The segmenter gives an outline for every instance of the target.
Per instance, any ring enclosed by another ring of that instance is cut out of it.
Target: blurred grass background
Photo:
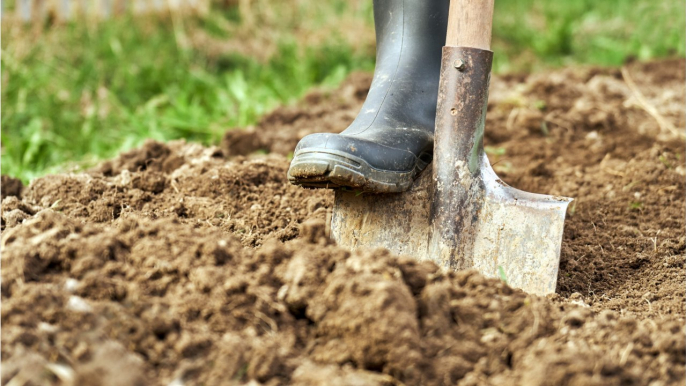
[[[106,20],[82,19],[59,23],[50,18],[29,24],[5,17],[2,23],[1,77],[2,173],[18,177],[25,182],[47,173],[83,168],[142,143],[147,138],[162,140],[183,138],[208,144],[217,143],[225,130],[254,124],[261,116],[278,105],[292,103],[314,86],[334,88],[353,70],[373,71],[374,61],[374,36],[371,0],[213,0],[207,13],[190,15],[173,12],[142,16],[124,15]],[[686,17],[683,1],[677,0],[582,0],[566,1],[544,0],[497,0],[494,23],[495,72],[529,72],[570,65],[618,66],[630,59],[646,60],[686,54]]]

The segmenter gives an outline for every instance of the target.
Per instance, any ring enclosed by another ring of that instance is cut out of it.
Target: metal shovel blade
[[[508,186],[499,180],[484,157],[483,161],[485,190],[478,225],[474,230],[475,237],[471,258],[459,267],[437,254],[428,253],[432,228],[430,221],[431,201],[433,187],[431,166],[423,172],[409,191],[398,194],[371,194],[357,195],[353,192],[336,191],[331,229],[333,238],[339,245],[353,250],[360,247],[383,247],[396,254],[410,256],[419,260],[429,260],[449,269],[460,269],[473,268],[488,277],[502,278],[511,286],[539,295],[554,293],[558,274],[560,250],[566,209],[571,199],[562,197],[534,194],[518,190]]]
[[[497,177],[483,151],[483,136],[492,58],[491,51],[464,47],[444,47],[437,111],[433,166],[422,173],[409,191],[400,194],[358,195],[352,192],[336,191],[331,232],[338,244],[353,249],[360,247],[384,247],[397,254],[411,256],[420,260],[430,260],[447,269],[475,269],[488,277],[500,277],[510,285],[535,294],[543,295],[555,292],[565,213],[570,198],[527,193],[508,186]]]
[[[492,169],[488,160],[484,155],[482,162],[483,201],[478,216],[473,242],[472,261],[463,261],[464,267],[474,268],[488,277],[500,277],[510,285],[538,295],[554,294],[558,275],[563,228],[567,206],[572,199],[564,197],[536,194],[523,191],[508,186],[500,180]]]

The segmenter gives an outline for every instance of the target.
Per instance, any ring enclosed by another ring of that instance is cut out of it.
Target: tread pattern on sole
[[[409,188],[414,178],[426,165],[416,165],[412,171],[404,172],[385,171],[374,168],[363,159],[338,151],[326,149],[307,149],[296,152],[290,166],[288,173],[288,179],[293,184],[309,188],[348,188],[362,192],[383,193],[402,192]]]

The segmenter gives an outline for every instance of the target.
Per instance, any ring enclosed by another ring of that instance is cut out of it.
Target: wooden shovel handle
[[[492,28],[492,24],[494,5],[494,0],[451,0],[450,2],[448,26],[446,42],[446,46],[452,46],[471,47],[490,51]]]

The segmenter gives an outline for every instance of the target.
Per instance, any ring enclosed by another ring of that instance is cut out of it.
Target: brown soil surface
[[[575,197],[566,224],[557,294],[546,298],[534,297],[472,272],[444,273],[431,263],[393,256],[382,250],[346,251],[330,242],[325,224],[333,201],[331,191],[306,190],[287,184],[288,155],[302,136],[315,131],[340,131],[353,119],[365,97],[371,76],[357,73],[336,91],[314,91],[296,106],[277,109],[253,129],[228,131],[220,149],[191,144],[150,142],[86,173],[43,177],[26,186],[2,177],[2,384],[63,385],[224,385],[229,384],[368,385],[681,385],[686,375],[684,256],[684,143],[677,132],[685,128],[684,105],[685,60],[630,64],[623,73],[618,69],[578,68],[528,76],[495,77],[492,82],[486,140],[493,167],[509,184],[524,190]]]

